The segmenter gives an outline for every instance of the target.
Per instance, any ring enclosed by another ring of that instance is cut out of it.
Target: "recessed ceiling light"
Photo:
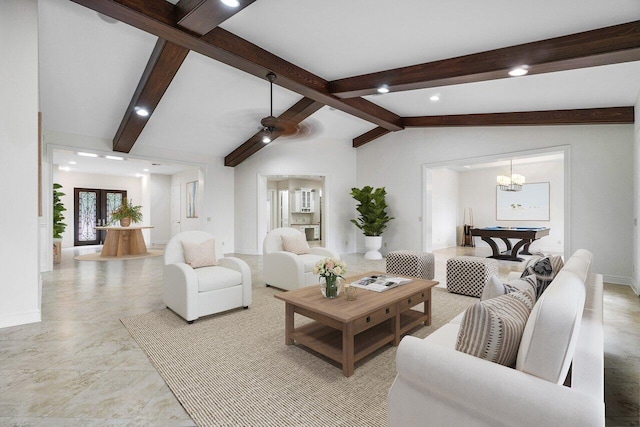
[[[72,165],[74,165],[78,163],[74,161],[73,161],[69,161],[68,163]]]
[[[142,177],[145,175],[138,173],[137,172],[135,176],[138,177]]]
[[[523,66],[517,67],[511,70],[510,70],[508,74],[511,76],[522,76],[527,74],[528,72],[528,66],[524,65]]]
[[[429,98],[430,100],[431,101],[436,102],[440,100],[440,96],[439,94],[435,94],[433,95]]]
[[[149,111],[143,108],[137,107],[135,109],[137,115],[144,117],[150,116],[149,115]]]
[[[106,159],[115,160],[124,160],[123,157],[108,155],[105,156]]]
[[[377,88],[377,92],[381,94],[385,94],[389,92],[390,91],[387,85],[386,84]]]
[[[66,166],[59,166],[59,170],[68,171],[70,171],[70,168]]]
[[[88,157],[98,157],[98,155],[94,153],[82,152],[77,152],[78,157],[79,156]]]
[[[262,142],[265,143],[269,143],[271,142],[271,138],[269,136],[265,135],[264,137],[263,135]]]
[[[233,8],[239,7],[240,3],[238,0],[221,0],[222,3],[230,7],[235,7]]]
[[[142,170],[145,172],[149,172],[149,169],[146,168]]]

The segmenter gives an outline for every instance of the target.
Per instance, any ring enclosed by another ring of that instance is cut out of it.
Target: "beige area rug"
[[[155,257],[160,256],[164,254],[164,250],[148,250],[147,254],[143,255],[132,255],[116,257],[114,256],[101,256],[100,252],[75,256],[74,259],[81,261],[114,261],[136,259]]]
[[[192,326],[167,309],[152,312],[121,320],[124,325],[145,352],[177,398],[198,426],[386,426],[388,391],[396,375],[395,363],[396,347],[387,346],[357,363],[354,375],[345,379],[340,367],[302,347],[284,345],[284,302],[274,298],[278,290],[260,287],[253,290],[253,302],[248,310],[240,309],[199,319]],[[445,289],[433,288],[433,326],[418,328],[411,333],[424,338],[478,299],[448,293]],[[296,318],[297,324],[304,318]]]

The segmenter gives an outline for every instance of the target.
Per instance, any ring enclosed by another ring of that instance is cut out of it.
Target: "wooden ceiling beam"
[[[348,98],[375,94],[380,86],[386,85],[390,91],[395,92],[506,78],[509,71],[522,65],[527,65],[529,75],[561,71],[640,60],[640,20],[627,23],[564,36],[458,57],[336,80],[329,83],[329,92],[343,98]]]
[[[113,140],[113,150],[128,153],[136,142],[144,128],[182,64],[190,49],[159,38],[149,60],[119,127]],[[241,0],[241,7],[234,9],[227,7],[217,0],[182,0],[174,7],[168,7],[164,4],[149,2],[143,2],[141,6],[157,6],[159,11],[153,8],[140,10],[157,17],[167,16],[175,16],[179,25],[200,36],[210,30],[256,0]],[[147,117],[134,114],[138,108],[144,108],[148,113]]]
[[[634,107],[612,107],[608,108],[577,109],[497,113],[434,116],[404,117],[403,122],[406,127],[448,127],[471,126],[522,126],[600,124],[629,124],[634,122]]]
[[[190,50],[159,38],[150,58],[117,131],[113,139],[113,150],[126,153],[130,152],[161,99]],[[149,113],[145,117],[136,114],[136,109],[144,108]]]
[[[428,116],[410,117],[402,117],[405,128],[420,127],[424,128],[431,127],[473,127],[496,126],[526,126],[549,125],[582,125],[605,124],[634,124],[634,106],[628,107],[618,107],[538,111],[476,114]],[[359,147],[389,133],[390,131],[377,127],[353,139],[353,147]]]
[[[264,131],[259,131],[231,153],[225,157],[225,166],[235,167],[255,153],[266,146],[262,139],[265,135]],[[283,113],[277,118],[285,120],[290,123],[298,124],[323,107],[322,103],[313,100],[305,97]],[[271,143],[281,135],[276,132],[270,134]]]
[[[376,139],[385,135],[391,131],[385,129],[380,127],[377,127],[353,139],[353,147],[356,148],[361,146]]]
[[[236,9],[225,5],[219,0],[182,0],[176,4],[176,23],[180,26],[198,35],[205,34],[215,28],[223,22],[239,12],[257,0],[238,0],[239,5]]]
[[[200,37],[175,24],[176,8],[164,0],[71,0],[77,3],[183,47],[192,50],[238,69],[262,78],[270,71],[279,76],[275,83],[309,98],[390,130],[402,130],[401,117],[366,100],[346,102],[328,92],[327,81],[233,34],[218,27]]]

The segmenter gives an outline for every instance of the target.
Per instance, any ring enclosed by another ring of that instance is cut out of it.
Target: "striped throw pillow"
[[[532,288],[513,292],[477,303],[468,308],[463,317],[457,339],[456,350],[496,363],[511,367],[515,366],[519,347],[527,320],[535,303],[535,294]]]
[[[511,280],[507,282],[503,282],[499,277],[494,275],[489,279],[484,288],[480,300],[483,301],[516,291],[521,290],[531,290],[535,295],[536,291],[536,276],[532,275],[521,278]]]

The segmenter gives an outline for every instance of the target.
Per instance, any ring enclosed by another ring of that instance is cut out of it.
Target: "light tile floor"
[[[194,424],[118,319],[165,307],[161,301],[162,258],[103,262],[74,260],[73,255],[98,250],[94,247],[63,251],[63,262],[43,276],[42,323],[0,329],[0,426],[190,426]],[[605,366],[607,426],[640,426],[640,412],[640,300],[627,286],[605,285]],[[445,281],[445,260],[454,255],[488,255],[473,248],[451,248],[436,252],[436,280]],[[352,274],[373,270],[385,270],[385,261],[365,261],[360,253],[343,255]],[[261,274],[263,257],[240,255],[251,266],[254,286],[265,286]],[[522,267],[516,263],[500,262],[500,275]]]

